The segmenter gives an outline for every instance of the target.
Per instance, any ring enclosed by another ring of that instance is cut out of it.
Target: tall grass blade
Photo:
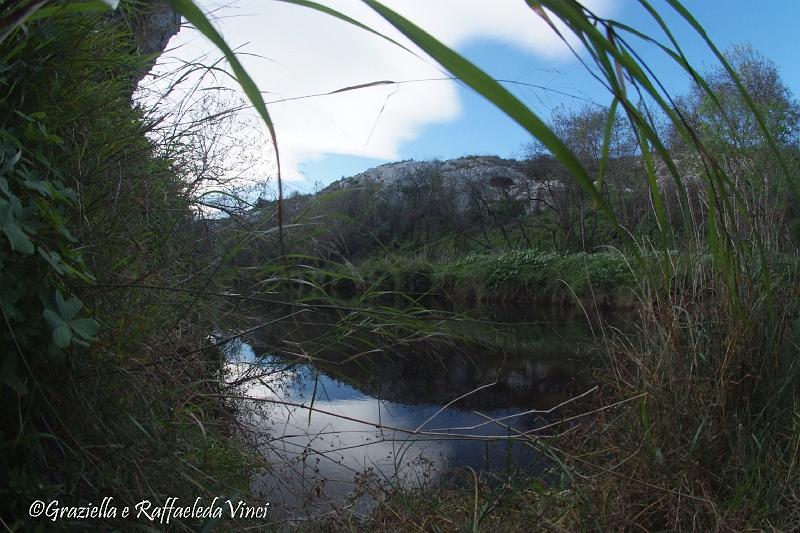
[[[262,95],[257,86],[239,60],[237,56],[218,31],[214,27],[205,15],[192,0],[169,0],[173,8],[180,13],[222,52],[231,66],[237,80],[251,104],[252,104],[268,129],[275,153],[277,170],[278,190],[278,215],[280,250],[281,256],[285,255],[285,249],[283,237],[283,189],[279,151],[277,137],[273,123]]]
[[[595,202],[612,223],[624,242],[629,242],[630,238],[622,229],[615,214],[598,192],[592,180],[575,155],[541,118],[535,114],[509,91],[482,70],[410,21],[387,7],[373,0],[364,0],[368,5],[449,71],[470,87],[492,103],[543,143],[568,170]]]
[[[598,172],[597,187],[598,191],[602,193],[604,179],[607,170],[610,154],[610,150],[615,122],[619,103],[619,99],[615,97],[609,109],[605,128],[602,148],[601,153],[601,159]]]

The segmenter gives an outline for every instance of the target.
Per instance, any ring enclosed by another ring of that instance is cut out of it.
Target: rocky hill
[[[545,177],[531,170],[530,163],[493,156],[470,156],[447,160],[418,161],[412,160],[390,163],[375,167],[353,176],[340,179],[321,191],[323,193],[344,190],[370,188],[379,190],[383,198],[389,201],[400,201],[412,191],[437,189],[440,193],[448,191],[457,211],[462,211],[478,199],[495,200],[501,197],[524,201],[526,212],[536,212],[543,206],[542,201],[549,201],[555,191],[563,188],[562,182],[552,176]]]
[[[525,164],[521,161],[505,159],[495,156],[471,156],[448,160],[417,161],[409,160],[381,165],[367,170],[359,174],[339,180],[331,184],[326,190],[336,190],[369,185],[390,186],[416,183],[421,179],[435,175],[441,177],[443,181],[480,182],[517,183],[527,179]]]

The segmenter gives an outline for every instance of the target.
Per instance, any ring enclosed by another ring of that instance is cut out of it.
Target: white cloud
[[[382,80],[396,81],[441,78],[444,74],[432,60],[415,56],[369,33],[327,15],[287,3],[259,0],[240,0],[233,8],[220,10],[218,26],[228,42],[242,51],[264,57],[242,57],[246,67],[269,101],[331,91],[350,86]],[[395,85],[385,85],[332,95],[271,104],[269,108],[277,129],[284,176],[288,179],[303,179],[298,170],[302,161],[317,158],[325,154],[350,154],[390,160],[400,158],[402,145],[418,136],[427,125],[454,120],[463,112],[455,83],[447,80]],[[526,52],[551,58],[565,58],[569,52],[547,25],[520,0],[393,0],[384,2],[453,48],[479,40],[494,40],[516,47]],[[354,0],[321,0],[326,4],[414,48],[398,32],[361,2]],[[188,43],[177,53],[186,60],[213,49],[193,32],[184,31],[172,44]],[[607,13],[613,0],[597,0],[590,3],[598,12]]]

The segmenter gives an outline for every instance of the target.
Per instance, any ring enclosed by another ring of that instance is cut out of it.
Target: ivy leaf
[[[75,315],[79,312],[83,305],[79,299],[73,296],[66,300],[60,291],[56,291],[55,299],[58,313],[51,309],[45,309],[43,315],[52,330],[53,341],[58,348],[65,348],[73,343],[88,347],[87,341],[97,340],[95,336],[99,329],[99,325],[95,320],[87,318],[74,319]]]
[[[48,182],[44,180],[26,179],[23,183],[26,187],[32,190],[39,192],[42,196],[50,197],[51,195],[50,187]]]
[[[44,309],[43,315],[45,319],[52,329],[55,329],[62,326],[66,324],[60,316],[56,313],[50,309]]]
[[[70,321],[69,325],[73,331],[86,340],[95,340],[95,335],[99,328],[98,323],[92,319],[84,318]]]
[[[16,251],[23,254],[32,254],[35,248],[33,243],[18,224],[12,221],[10,224],[3,224],[3,231],[8,239],[12,250]]]
[[[65,324],[54,329],[52,335],[54,343],[60,348],[66,348],[70,343],[72,339],[72,334],[71,330],[69,326]]]
[[[73,296],[65,301],[60,289],[56,293],[56,303],[61,317],[65,323],[71,321],[73,318],[83,306],[82,302],[77,298]]]
[[[47,261],[54,270],[60,274],[65,274],[64,264],[61,257],[59,253],[46,250],[40,246],[37,251],[41,257]]]

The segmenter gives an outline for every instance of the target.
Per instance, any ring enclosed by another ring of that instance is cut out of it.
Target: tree
[[[749,215],[742,217],[737,209],[736,228],[742,235],[757,234],[773,244],[782,237],[780,229],[791,223],[795,217],[785,174],[775,160],[780,157],[789,162],[795,160],[800,139],[800,106],[782,80],[776,65],[748,45],[737,45],[728,50],[725,55],[749,95],[779,153],[772,149],[751,107],[742,95],[733,77],[721,66],[706,74],[705,78],[714,95],[714,99],[699,86],[695,85],[688,96],[679,100],[679,108],[692,128],[697,132],[708,154],[719,164],[739,194],[732,200]],[[683,152],[684,164],[688,168],[693,160],[698,170],[703,163],[696,156],[690,157],[681,142],[673,134],[673,150],[677,153]]]
[[[711,147],[719,149],[742,149],[762,147],[765,143],[765,138],[753,112],[743,97],[735,81],[721,65],[704,76],[716,97],[716,102],[696,84],[682,104],[692,124]],[[765,122],[768,132],[779,147],[796,146],[800,140],[800,107],[791,92],[785,85],[775,64],[748,45],[735,45],[726,52],[726,58],[735,71]]]
[[[538,141],[534,140],[526,148],[530,178],[543,184],[537,187],[529,187],[536,197],[534,201],[540,202],[554,213],[556,226],[555,232],[561,235],[567,247],[576,236],[582,249],[591,249],[598,244],[595,240],[599,221],[585,191]],[[604,194],[624,226],[632,226],[636,224],[646,206],[646,182],[638,152],[636,136],[628,121],[621,114],[617,114],[613,121],[608,149],[608,159],[603,183]],[[552,116],[550,125],[554,132],[576,156],[590,175],[599,176],[610,110],[604,107],[587,105],[577,109],[562,107],[555,110]],[[541,198],[543,190],[547,192],[546,198]]]

